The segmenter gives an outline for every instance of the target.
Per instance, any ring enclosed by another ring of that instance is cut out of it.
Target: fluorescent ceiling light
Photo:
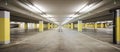
[[[93,3],[94,4],[87,5],[83,5],[78,12],[81,13],[83,13],[84,14],[93,10],[101,5],[101,3],[97,4]],[[71,17],[72,16],[72,19],[71,19],[68,21],[69,20],[65,20],[62,24],[64,24],[68,22],[73,19],[74,19],[74,18],[80,16],[77,14],[72,15],[69,16]]]
[[[40,5],[34,4],[34,6],[41,10],[41,11],[46,12],[46,10],[42,7]]]
[[[91,7],[95,5],[93,4],[89,5],[86,6],[86,7],[79,11],[79,13],[85,13],[89,11],[90,11]]]
[[[37,12],[42,13],[42,11],[38,9],[34,6],[27,4],[28,6]]]
[[[51,15],[46,15],[49,17],[54,17]]]
[[[12,21],[12,22],[9,23],[16,23]]]
[[[82,9],[88,4],[86,3],[84,4],[78,8],[76,12],[80,11]]]
[[[76,17],[80,16],[76,14],[76,15],[71,16],[74,18],[75,17]]]
[[[30,7],[19,2],[18,1],[19,4],[30,11],[34,12],[36,11],[32,11],[34,10],[30,8]]]
[[[106,21],[109,22],[114,22],[112,21]]]
[[[37,5],[36,4],[32,5],[25,3],[27,4],[24,4],[20,2],[18,2],[19,4],[30,11],[31,11],[40,15],[41,13],[42,15],[41,16],[49,20],[55,22],[53,21],[57,21],[54,19],[50,19],[50,17],[54,17],[52,15],[48,15],[43,13],[43,11],[45,11],[43,8]]]
[[[49,16],[45,15],[40,15],[43,17],[47,18]]]

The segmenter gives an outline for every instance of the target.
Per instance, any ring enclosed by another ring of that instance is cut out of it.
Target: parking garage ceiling
[[[113,0],[0,0],[1,2],[0,6],[3,8],[10,10],[14,15],[18,16],[28,18],[34,19],[38,21],[41,20],[47,21],[49,22],[62,24],[67,23],[70,21],[75,20],[73,19],[77,18],[77,20],[81,18],[80,17],[84,15],[90,11],[96,11],[97,13],[97,9],[100,7],[102,7],[104,8],[101,8],[101,10],[106,8],[102,6],[106,5],[104,4],[110,5],[107,3],[115,4],[117,3],[116,0],[115,1]],[[20,13],[18,14],[17,14],[15,13]],[[21,16],[19,15],[19,14],[21,14]],[[92,17],[92,16],[93,15],[89,16]],[[111,3],[112,2],[114,3]]]

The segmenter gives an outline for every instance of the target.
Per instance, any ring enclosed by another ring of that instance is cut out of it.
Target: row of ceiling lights
[[[67,18],[62,24],[62,25],[67,23],[71,20],[75,18],[80,16],[81,15],[91,11],[96,8],[92,6],[94,6],[98,3],[102,1],[102,0],[96,3],[96,2],[90,4],[89,2],[85,4],[82,4],[84,5],[80,7],[82,8],[78,9],[80,10],[76,12],[76,13],[69,16]]]
[[[30,2],[27,2],[26,3],[25,2],[22,4],[22,2],[21,2],[21,5],[25,4],[24,5],[27,5],[24,7],[38,14],[43,17],[51,21],[53,21],[54,23],[58,24],[58,22],[56,22],[56,19],[53,16],[47,14],[41,10],[40,6],[37,5]],[[27,6],[27,7],[26,7]]]
[[[54,17],[43,12],[41,11],[43,10],[40,10],[39,6],[35,5],[31,6],[33,5],[30,5],[28,6],[35,10],[39,12],[41,15],[43,17],[54,22],[57,21],[53,18]]]
[[[74,14],[69,16],[62,24],[64,24],[77,17],[84,13],[86,13],[90,11],[90,8],[94,5],[92,4],[90,5],[85,6],[87,5],[84,6],[84,7]]]

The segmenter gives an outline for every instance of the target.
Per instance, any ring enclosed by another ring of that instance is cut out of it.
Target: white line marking
[[[107,45],[116,49],[120,51],[120,48],[117,47],[110,44],[106,42],[104,42],[100,40],[94,38],[85,34],[81,33],[82,34],[87,37],[91,39],[95,40],[103,44]]]

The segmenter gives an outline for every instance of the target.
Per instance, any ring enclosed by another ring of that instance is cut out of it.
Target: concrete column
[[[120,9],[117,9],[116,12],[116,16],[115,19],[116,19],[115,23],[116,21],[115,26],[116,30],[115,28],[116,33],[115,31],[116,37],[116,43],[119,44],[120,44]]]
[[[56,28],[56,24],[54,24],[54,28]]]
[[[54,28],[54,24],[52,24],[53,26],[52,27]]]
[[[18,28],[21,28],[21,23],[19,23],[18,26]]]
[[[107,25],[107,24],[105,23],[104,25],[106,29]]]
[[[104,23],[101,23],[101,28],[104,28]]]
[[[78,21],[78,31],[81,32],[82,32],[82,25],[83,27],[82,21]]]
[[[10,12],[6,11],[0,11],[0,44],[9,44],[10,42]]]
[[[53,28],[53,24],[51,22],[51,28]]]
[[[25,30],[29,29],[28,28],[28,23],[25,22],[24,27]]]
[[[43,32],[44,30],[44,25],[43,21],[39,21],[39,32]]]
[[[118,44],[120,44],[120,9],[116,9],[118,10],[115,10],[114,15],[114,23],[113,21],[114,25],[113,36],[113,43]]]
[[[37,23],[34,23],[34,29],[37,29]]]
[[[87,23],[83,24],[85,25],[84,28],[87,28],[88,26],[88,24]]]
[[[68,28],[70,28],[70,24],[68,24]]]
[[[54,25],[56,29],[57,27],[56,23],[55,25]]]
[[[48,29],[50,29],[50,23],[48,23],[47,27],[48,25]]]
[[[69,28],[69,24],[67,24],[67,28]]]
[[[70,24],[70,28],[73,29],[73,25],[75,24],[71,23]]]
[[[97,29],[97,25],[98,27],[97,23],[94,23],[94,29]]]

